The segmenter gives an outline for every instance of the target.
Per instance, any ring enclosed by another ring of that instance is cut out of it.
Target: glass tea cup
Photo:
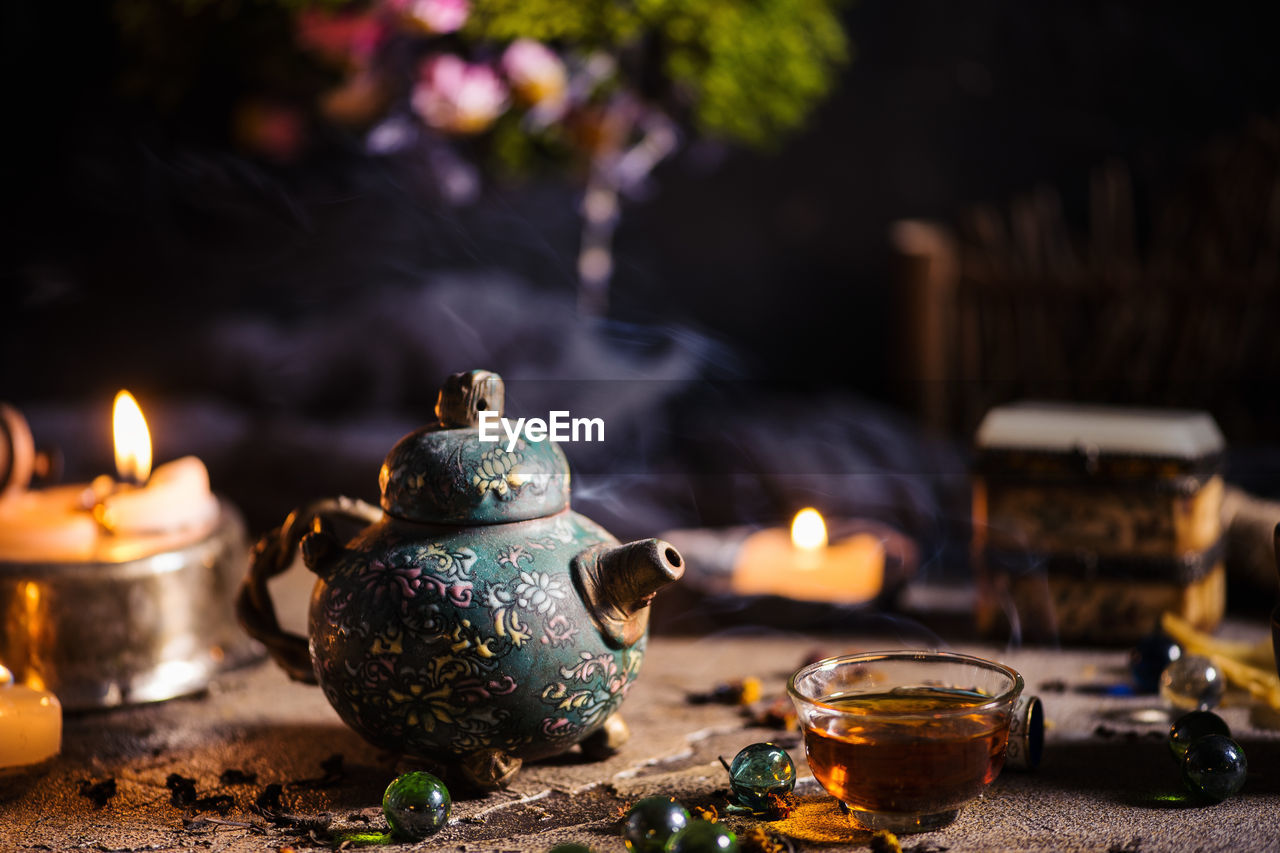
[[[952,822],[963,805],[979,796],[1003,768],[1013,708],[1024,686],[1022,676],[1007,666],[974,656],[929,651],[886,651],[827,658],[799,669],[790,679],[787,688],[798,712],[809,767],[826,790],[849,807],[851,821],[862,828],[903,833],[929,831]]]

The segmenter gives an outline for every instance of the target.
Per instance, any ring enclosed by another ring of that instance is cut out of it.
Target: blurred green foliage
[[[581,50],[600,49],[615,55],[643,95],[672,101],[677,116],[686,115],[700,133],[760,147],[774,144],[783,133],[797,127],[830,89],[835,69],[848,60],[850,50],[834,3],[824,0],[665,0],[474,0],[465,33],[479,40],[503,42],[523,37]]]

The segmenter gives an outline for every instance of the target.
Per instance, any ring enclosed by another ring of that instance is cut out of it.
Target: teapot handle
[[[292,565],[303,538],[320,525],[326,526],[335,519],[367,524],[375,523],[384,517],[381,509],[358,499],[338,497],[314,502],[291,513],[281,526],[267,533],[254,546],[248,573],[241,585],[236,601],[237,617],[247,633],[264,645],[272,658],[294,680],[315,684],[316,680],[306,638],[284,630],[280,626],[267,582],[286,571]]]

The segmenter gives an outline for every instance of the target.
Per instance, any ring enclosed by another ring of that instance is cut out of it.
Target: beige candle
[[[770,528],[752,533],[743,543],[734,564],[731,585],[734,592],[744,595],[776,595],[798,600],[848,604],[860,604],[874,599],[881,591],[884,581],[885,551],[881,539],[864,532],[828,545],[825,524],[817,510],[807,509],[796,515],[790,534],[781,528]]]
[[[151,472],[152,452],[149,428],[135,400],[124,390],[117,395],[113,420],[117,472],[120,482],[104,476],[91,483],[38,490],[6,492],[0,500],[0,560],[18,562],[83,562],[131,559],[188,544],[207,534],[217,522],[221,506],[211,490],[206,465],[192,455],[161,465]]]
[[[57,755],[61,745],[62,721],[61,705],[53,694],[35,687],[16,684],[11,673],[0,665],[0,774],[39,764]]]

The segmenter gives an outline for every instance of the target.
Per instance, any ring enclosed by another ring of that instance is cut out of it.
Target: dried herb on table
[[[302,779],[292,783],[295,787],[314,788],[323,788],[335,786],[343,782],[345,778],[344,757],[342,753],[336,753],[323,760],[320,765],[323,775],[318,778]]]
[[[785,730],[793,730],[797,728],[797,718],[794,706],[787,695],[781,695],[766,703],[758,703],[748,710],[748,718],[754,725]]]
[[[235,804],[234,798],[229,795],[224,794],[220,795],[210,795],[197,799],[191,804],[193,808],[198,811],[216,811],[220,814],[225,816]]]
[[[761,699],[762,691],[761,680],[752,676],[715,685],[710,692],[688,694],[686,698],[690,704],[710,704],[739,705],[744,706],[753,704]]]
[[[113,777],[95,782],[88,779],[81,780],[79,784],[79,792],[81,796],[91,800],[97,808],[103,808],[109,800],[113,798],[117,792],[116,779]]]
[[[283,786],[278,783],[271,783],[265,787],[255,800],[254,810],[266,817],[270,813],[277,813],[283,808],[282,803]]]
[[[226,769],[221,774],[219,780],[220,784],[225,786],[247,784],[255,784],[257,780],[257,773],[248,773],[239,769]]]
[[[903,853],[903,849],[896,835],[886,830],[878,830],[873,835],[870,844],[870,850],[874,853]]]
[[[784,794],[769,793],[767,797],[768,805],[767,815],[770,820],[781,820],[787,818],[796,808],[798,801],[794,794],[790,793]]]
[[[758,825],[749,828],[739,835],[739,849],[744,853],[788,853],[794,849],[789,838],[771,833],[763,827]]]
[[[195,780],[176,773],[170,773],[166,780],[165,785],[171,792],[170,803],[177,807],[187,807],[196,802],[197,794]]]
[[[695,805],[690,808],[690,812],[698,818],[713,823],[718,821],[719,815],[717,810],[714,805],[709,805],[704,807]]]

